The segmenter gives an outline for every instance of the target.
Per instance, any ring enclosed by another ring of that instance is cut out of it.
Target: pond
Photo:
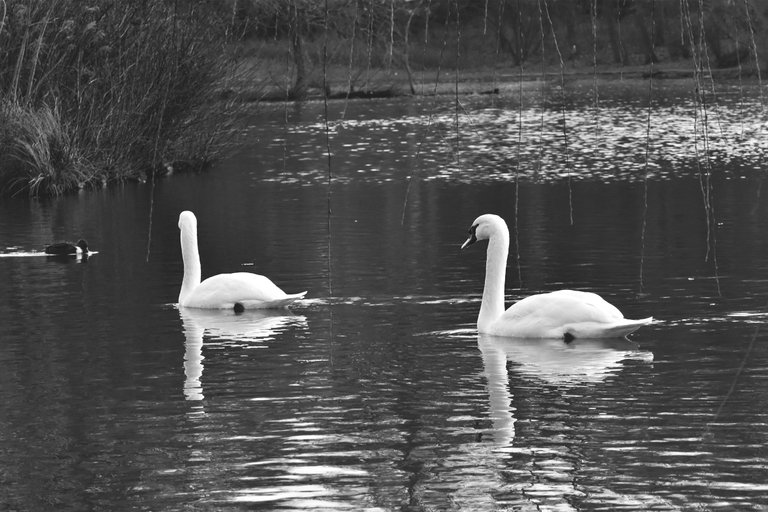
[[[768,201],[763,188],[768,118],[755,85],[720,85],[701,109],[688,82],[613,82],[593,91],[590,84],[532,83],[511,96],[468,96],[262,106],[255,111],[242,151],[205,174],[176,174],[151,184],[132,184],[50,200],[2,199],[0,210],[0,509],[21,510],[690,510],[765,510],[768,506],[768,330],[765,326],[768,298]],[[533,293],[566,288],[598,292],[630,318],[655,317],[656,322],[621,340],[522,340],[478,336],[475,326],[483,286],[485,242],[460,250],[473,219],[488,211],[504,217],[511,231],[506,304]],[[309,292],[289,311],[202,311],[176,307],[183,272],[177,223],[180,211],[189,209],[197,215],[203,275],[237,271],[263,273],[288,292]],[[84,237],[97,255],[56,259],[38,255],[47,242]]]

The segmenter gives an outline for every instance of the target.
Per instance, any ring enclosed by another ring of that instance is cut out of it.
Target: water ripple
[[[598,111],[568,104],[564,110],[546,105],[487,105],[471,101],[461,113],[443,110],[385,118],[344,119],[330,123],[331,159],[343,159],[344,165],[335,165],[332,180],[338,183],[357,181],[381,183],[417,175],[419,179],[469,183],[507,181],[518,179],[539,182],[571,180],[625,181],[679,177],[682,168],[699,169],[702,174],[726,169],[735,178],[759,172],[768,153],[768,115],[760,106],[759,97],[738,97],[723,93],[716,108],[711,106],[704,125],[701,105],[688,99],[676,104],[661,102],[652,108],[650,121],[647,107],[603,97]],[[317,137],[325,135],[325,122],[310,122],[286,127],[288,139],[272,141],[272,149],[288,151],[288,162],[258,175],[260,180],[308,184],[328,182],[327,165],[318,165],[318,147],[325,147]]]

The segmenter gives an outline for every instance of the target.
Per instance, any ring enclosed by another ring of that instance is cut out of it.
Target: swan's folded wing
[[[527,318],[538,321],[549,322],[558,325],[589,321],[607,323],[622,320],[623,316],[618,309],[594,293],[569,290],[562,290],[553,292],[532,295],[522,299],[508,308],[501,317],[508,321],[519,321]]]
[[[594,293],[569,290],[562,290],[553,292],[529,296],[519,301],[506,310],[498,320],[493,323],[491,334],[506,336],[543,338],[559,338],[568,333],[576,337],[589,337],[600,338],[623,337],[651,321],[651,319],[635,320],[626,320],[618,309]]]
[[[239,304],[247,308],[253,308],[258,307],[262,308],[283,307],[267,305],[272,303],[277,305],[281,301],[292,302],[300,297],[288,295],[268,278],[261,275],[245,272],[227,274],[218,274],[203,281],[193,290],[185,305],[190,307],[227,309]]]
[[[303,298],[307,292],[305,291],[300,293],[287,295],[285,298],[266,301],[241,301],[240,304],[246,309],[276,309],[288,307],[296,301]]]
[[[589,322],[577,323],[564,326],[564,331],[576,338],[621,338],[627,336],[641,327],[652,323],[653,317],[636,320],[625,319],[610,323],[599,323]]]

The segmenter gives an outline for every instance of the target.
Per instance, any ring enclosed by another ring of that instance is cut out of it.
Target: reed
[[[223,59],[225,42],[224,25],[215,6],[207,2],[169,2],[158,0],[143,2],[104,1],[92,4],[59,0],[0,0],[0,192],[10,194],[50,195],[121,180],[141,179],[166,169],[171,162],[184,162],[189,166],[202,167],[226,147],[235,107],[216,102],[217,91],[230,63]]]
[[[11,103],[0,105],[0,168],[0,188],[11,194],[27,192],[33,195],[60,194],[72,189],[81,188],[93,179],[95,172],[74,143],[61,119],[59,112],[46,106],[36,110],[27,109]]]

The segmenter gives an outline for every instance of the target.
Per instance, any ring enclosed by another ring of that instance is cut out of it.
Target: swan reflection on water
[[[240,346],[272,339],[289,325],[306,325],[306,317],[293,314],[288,309],[276,310],[247,310],[241,313],[235,313],[229,310],[212,310],[178,307],[186,340],[185,345],[184,366],[185,376],[184,395],[187,400],[200,400],[204,398],[201,380],[204,366],[202,352],[204,338],[212,341]]]
[[[532,339],[500,337],[483,334],[478,334],[478,344],[482,357],[484,370],[487,381],[494,441],[501,446],[513,443],[515,433],[514,429],[515,419],[509,380],[509,370],[529,380],[537,381],[545,385],[566,389],[577,386],[596,385],[620,371],[627,360],[650,362],[654,359],[650,351],[639,350],[635,344],[625,338],[617,339],[578,339],[568,344],[559,339]]]

